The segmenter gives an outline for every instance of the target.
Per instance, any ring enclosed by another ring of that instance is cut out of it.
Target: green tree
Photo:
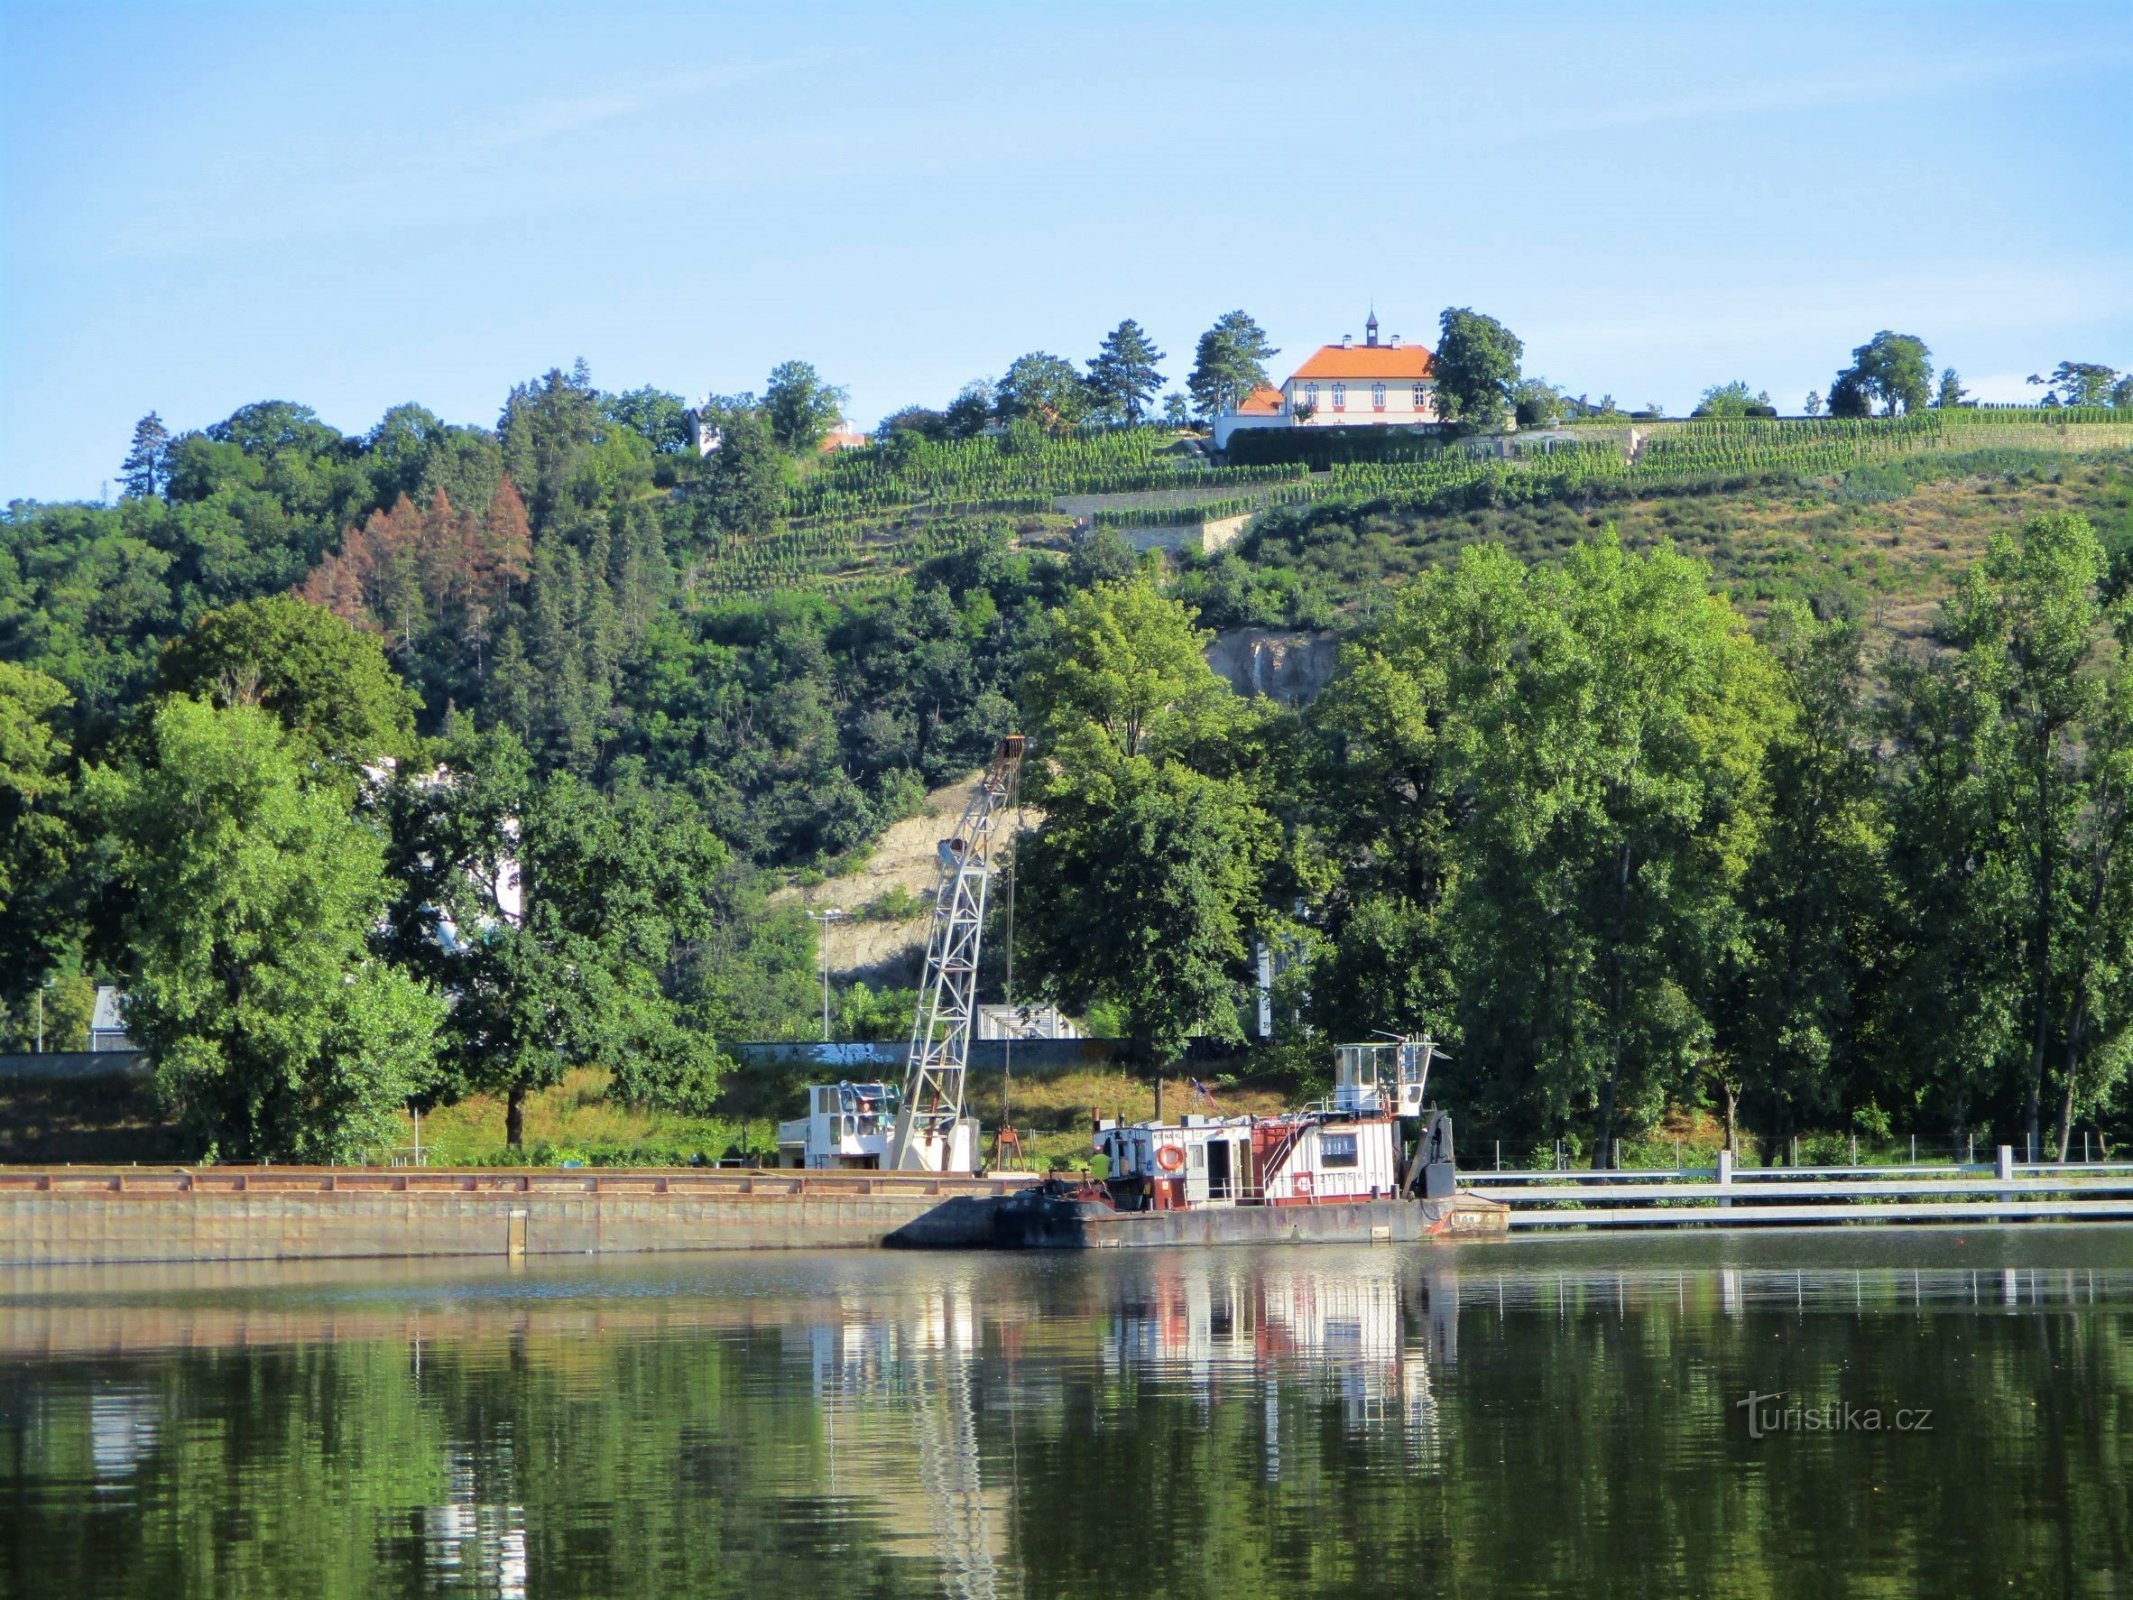
[[[1829,415],[1833,418],[1862,419],[1872,415],[1873,396],[1865,379],[1856,370],[1848,370],[1838,374],[1831,384],[1827,402]]]
[[[1091,387],[1066,359],[1037,350],[1015,359],[997,385],[996,408],[1000,420],[1011,423],[1021,418],[1055,431],[1071,427],[1087,416],[1092,400]]]
[[[131,498],[150,498],[159,494],[167,481],[170,434],[158,414],[152,411],[137,423],[128,453],[122,464],[121,470],[124,493]]]
[[[1123,320],[1104,340],[1096,356],[1090,360],[1088,383],[1101,409],[1133,426],[1142,422],[1149,403],[1164,381],[1158,366],[1165,358],[1134,319]]]
[[[1691,417],[1736,418],[1765,414],[1770,406],[1768,393],[1752,391],[1744,381],[1737,381],[1705,390],[1691,413]]]
[[[1948,366],[1941,374],[1934,402],[1935,408],[1952,409],[1961,406],[1969,396],[1955,368]]]
[[[1718,1079],[1731,1149],[1737,1100],[1742,1094],[1772,1148],[1783,1150],[1796,1130],[1835,1124],[1847,1093],[1859,1082],[1861,995],[1872,979],[1882,915],[1882,814],[1867,711],[1860,629],[1847,620],[1819,621],[1796,601],[1772,607],[1760,633],[1782,671],[1791,716],[1767,744],[1768,817],[1738,891],[1745,924],[1730,995],[1717,1014]]]
[[[1103,785],[1101,797],[1054,817],[1020,843],[1019,885],[1024,899],[1018,927],[1026,969],[1065,1005],[1081,1011],[1098,1002],[1121,1008],[1136,1059],[1158,1065],[1175,1060],[1195,1034],[1234,1042],[1241,1038],[1237,1008],[1258,901],[1258,874],[1271,850],[1272,826],[1241,780],[1206,777],[1175,761],[1142,759],[1126,763]]]
[[[72,701],[63,685],[40,671],[0,660],[0,948],[10,955],[0,966],[0,1003],[17,1001],[44,979],[55,944],[63,935],[68,918],[65,890],[77,842],[68,816],[70,748],[64,716]]]
[[[1272,825],[1260,806],[1259,709],[1233,695],[1201,655],[1206,639],[1185,607],[1160,595],[1145,574],[1076,594],[1052,618],[1051,638],[1033,654],[1023,685],[1025,715],[1042,757],[1023,782],[1046,819],[1020,846],[1018,878],[1027,914],[1018,919],[1032,976],[1070,1007],[1103,1002],[1123,1008],[1140,1060],[1167,1061],[1193,1032],[1236,1038],[1235,1002],[1247,959],[1246,937],[1258,918],[1258,875],[1273,851]]]
[[[2049,379],[2062,403],[2071,406],[2104,406],[2112,403],[2112,394],[2119,377],[2117,371],[2101,363],[2061,361],[2053,371]]]
[[[1165,424],[1173,428],[1183,428],[1189,425],[1192,415],[1191,402],[1185,394],[1173,390],[1162,398],[1162,416]]]
[[[977,437],[996,419],[997,395],[994,385],[984,380],[977,380],[965,386],[950,403],[943,414],[948,437],[960,439]]]
[[[442,1006],[421,984],[372,956],[365,943],[386,902],[382,847],[374,832],[351,818],[336,789],[306,780],[307,753],[263,710],[173,697],[158,707],[148,731],[147,762],[138,770],[96,769],[89,792],[112,837],[114,887],[124,897],[129,999],[126,1026],[154,1060],[160,1091],[180,1111],[211,1160],[343,1162],[391,1136],[396,1108],[421,1091],[432,1068]]]
[[[1175,756],[1204,760],[1218,758],[1220,745],[1249,722],[1249,702],[1241,701],[1206,663],[1203,652],[1213,634],[1195,627],[1188,607],[1163,596],[1149,577],[1140,575],[1076,593],[1053,618],[1052,637],[1030,657],[1021,695],[1030,727],[1065,786],[1077,792],[1091,777],[1133,759]]]
[[[650,443],[656,455],[681,455],[689,450],[691,435],[687,402],[678,395],[646,386],[623,393],[598,395],[597,404],[606,421],[630,428]]]
[[[566,521],[583,503],[573,488],[584,480],[587,467],[607,428],[595,394],[582,374],[582,364],[569,375],[553,368],[539,380],[512,387],[498,424],[503,466],[526,499],[531,527],[537,536]]]
[[[1818,417],[1824,408],[1823,398],[1819,391],[1810,391],[1804,400],[1803,407],[1805,414],[1811,418]]]
[[[2118,649],[2107,665],[2079,741],[2078,799],[2067,844],[2068,876],[2064,930],[2059,938],[2063,1018],[2059,1026],[2058,1160],[2069,1159],[2075,1116],[2103,1108],[2133,1062],[2133,649],[2133,613],[2121,598],[2110,618]]]
[[[1255,390],[1269,385],[1265,362],[1278,352],[1254,319],[1241,309],[1224,313],[1198,340],[1193,368],[1187,380],[1187,391],[1198,414],[1206,419],[1232,409]]]
[[[2008,1055],[2019,1048],[2023,1013],[2020,938],[2025,895],[2006,808],[2011,742],[1995,696],[1981,688],[1959,659],[1918,649],[1893,651],[1883,672],[1890,684],[1882,733],[1892,768],[1883,785],[1891,898],[1883,944],[1888,972],[1878,1071],[1897,1098],[1942,1121],[1952,1140],[1961,1140],[1978,1119],[1991,1117]]]
[[[1968,572],[1948,606],[1947,627],[1973,682],[1995,699],[2008,733],[2008,759],[2000,769],[2025,905],[2020,943],[2030,1018],[2028,1064],[2022,1080],[2022,1126],[2032,1143],[2038,1139],[2047,1060],[2066,1022],[2065,955],[2057,937],[2068,920],[2073,854],[2070,839],[2090,809],[2081,780],[2083,732],[2103,688],[2097,664],[2103,614],[2098,589],[2106,565],[2101,545],[2085,516],[2062,513],[2033,517],[2017,541],[2001,534]]]
[[[1424,1030],[1456,1040],[1458,1023],[1449,911],[1462,863],[1462,829],[1472,815],[1476,729],[1509,681],[1510,648],[1522,633],[1527,597],[1523,570],[1500,546],[1469,546],[1454,567],[1429,571],[1399,594],[1384,616],[1345,645],[1336,678],[1309,709],[1308,777],[1295,815],[1299,885],[1312,897],[1312,923],[1326,935],[1309,974],[1309,1017],[1322,1032],[1361,1037],[1373,1029]]]
[[[1838,407],[1839,390],[1844,390],[1848,405],[1856,398],[1880,401],[1884,414],[1910,413],[1925,408],[1930,401],[1933,382],[1930,351],[1919,337],[1882,330],[1866,344],[1854,349],[1852,367],[1839,374],[1831,389],[1831,413],[1836,416],[1863,414]]]
[[[684,799],[630,781],[603,795],[569,772],[537,779],[523,747],[506,731],[479,733],[461,720],[448,731],[436,774],[402,774],[389,796],[395,902],[390,920],[395,955],[452,997],[447,1033],[469,1086],[505,1097],[507,1141],[522,1144],[525,1097],[579,1065],[606,1065],[619,1100],[697,1112],[708,1110],[724,1063],[706,1027],[704,1009],[682,990],[690,942],[711,932],[710,910],[727,853]]]
[[[761,410],[778,445],[791,454],[804,455],[817,449],[840,420],[847,397],[845,391],[824,381],[812,365],[803,361],[786,361],[770,372]]]
[[[1776,671],[1697,564],[1664,547],[1645,557],[1625,553],[1611,532],[1529,578],[1522,632],[1501,687],[1477,721],[1473,770],[1475,818],[1458,891],[1466,1071],[1494,1072],[1503,1101],[1559,1131],[1587,1122],[1596,1166],[1610,1163],[1614,1135],[1649,1125],[1669,1099],[1692,1096],[1709,1043],[1719,981],[1741,938],[1736,891],[1765,819],[1764,750],[1786,716]]]
[[[1440,316],[1440,344],[1434,358],[1439,403],[1445,417],[1478,429],[1497,428],[1512,403],[1511,390],[1518,379],[1523,343],[1500,321],[1467,308],[1446,308]]]
[[[164,652],[157,685],[163,693],[210,698],[224,705],[258,705],[273,714],[308,753],[348,770],[413,751],[413,715],[420,703],[389,664],[379,642],[326,609],[288,595],[274,595],[208,613]]]
[[[719,409],[715,422],[720,440],[688,491],[688,503],[698,522],[719,533],[761,533],[783,508],[792,470],[767,419],[758,409]]]

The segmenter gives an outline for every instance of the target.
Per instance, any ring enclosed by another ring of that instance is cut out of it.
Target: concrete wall
[[[48,1082],[127,1078],[146,1079],[151,1071],[146,1053],[138,1051],[87,1051],[10,1054],[0,1054],[0,1081]]]
[[[127,1262],[176,1262],[809,1248],[870,1248],[949,1198],[1006,1193],[1019,1182],[826,1174],[316,1172],[220,1169],[192,1174],[147,1171],[92,1175],[79,1172],[10,1175],[0,1187],[0,1267]]]
[[[771,1041],[731,1045],[730,1052],[744,1065],[785,1065],[847,1078],[857,1072],[902,1075],[909,1046],[904,1041],[846,1042]],[[1115,1061],[1119,1048],[1117,1040],[1079,1038],[1012,1041],[1012,1060],[1017,1068],[1100,1066]],[[974,1070],[1000,1070],[1008,1062],[1009,1040],[971,1040],[967,1064]]]

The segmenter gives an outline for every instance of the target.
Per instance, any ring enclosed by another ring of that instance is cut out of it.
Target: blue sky
[[[204,426],[251,399],[298,399],[349,432],[414,399],[455,421],[493,423],[508,384],[583,355],[603,388],[758,389],[772,363],[799,356],[848,388],[862,426],[904,402],[937,402],[1031,348],[1085,358],[1124,315],[1150,328],[1181,382],[1197,333],[1232,306],[1257,315],[1289,361],[1359,325],[1372,299],[1387,330],[1427,340],[1448,303],[1491,311],[1524,337],[1528,368],[1575,391],[1684,410],[1707,385],[1739,377],[1793,408],[1877,328],[1916,332],[1987,397],[2023,398],[2022,377],[2067,357],[2133,365],[2133,4],[1839,5],[1202,6],[380,5],[0,3],[0,499],[97,497],[151,407],[175,428]]]

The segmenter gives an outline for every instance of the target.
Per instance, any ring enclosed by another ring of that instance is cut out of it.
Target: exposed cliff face
[[[1218,634],[1206,654],[1210,664],[1239,694],[1262,694],[1291,707],[1309,702],[1331,680],[1337,663],[1338,639],[1333,633],[1289,632],[1257,628],[1232,629]]]

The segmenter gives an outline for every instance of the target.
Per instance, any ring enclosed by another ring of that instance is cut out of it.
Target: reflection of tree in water
[[[23,1296],[0,1305],[0,1593],[286,1595],[940,1594],[1221,1596],[1391,1592],[1419,1572],[1472,1593],[1792,1593],[1829,1584],[1902,1593],[2064,1592],[2066,1572],[2122,1572],[2133,1537],[2124,1442],[2133,1408],[2133,1256],[2102,1232],[2059,1247],[2126,1260],[2118,1271],[2050,1267],[2052,1234],[2028,1229],[1997,1243],[1903,1245],[1965,1264],[1813,1271],[1761,1264],[1802,1244],[1649,1243],[1692,1260],[1676,1269],[1593,1268],[1633,1247],[1544,1242],[1477,1250],[1123,1252],[1070,1260],[837,1258],[540,1277],[424,1288],[417,1268],[372,1284],[105,1299]],[[1747,1440],[1734,1406],[1748,1392],[1932,1408],[1935,1437]]]

